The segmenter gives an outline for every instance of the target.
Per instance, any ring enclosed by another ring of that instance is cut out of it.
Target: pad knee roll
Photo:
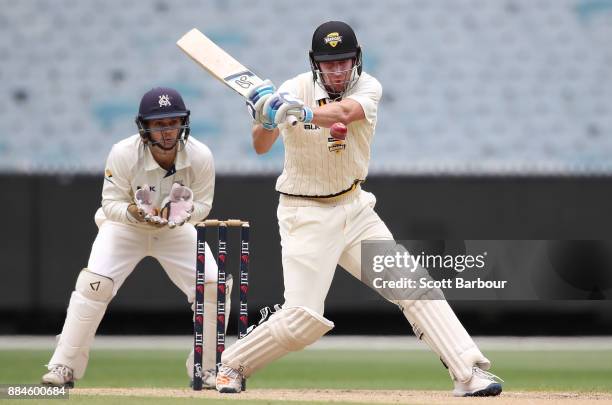
[[[313,343],[334,327],[334,323],[306,307],[292,307],[290,308],[283,308],[272,315],[270,319],[255,328],[252,332],[225,351],[222,357],[222,363],[238,370],[246,377],[273,361],[292,351],[298,351]]]
[[[81,294],[85,298],[93,301],[107,303],[112,299],[113,293],[113,280],[109,278],[92,272],[85,268],[80,273],[77,279],[75,290]]]

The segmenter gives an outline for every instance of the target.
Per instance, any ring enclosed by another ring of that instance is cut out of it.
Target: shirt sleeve
[[[294,79],[289,79],[282,83],[282,84],[278,89],[277,91],[282,92],[287,92],[295,96],[299,97],[297,89],[296,80]]]
[[[214,194],[215,180],[215,175],[214,160],[211,151],[207,149],[205,154],[203,154],[204,160],[201,170],[195,173],[195,178],[191,186],[194,199],[194,210],[191,218],[190,223],[196,223],[205,219],[211,211]]]
[[[356,101],[362,106],[365,116],[365,117],[371,125],[376,122],[377,110],[378,105],[382,96],[382,86],[374,77],[368,77],[369,80],[365,80],[361,83],[358,84],[358,87],[355,92],[347,97]]]
[[[138,222],[128,216],[127,208],[133,201],[132,191],[130,183],[131,176],[129,167],[126,160],[120,154],[116,145],[111,150],[107,160],[102,193],[102,209],[107,219],[117,222],[126,223],[131,223]]]

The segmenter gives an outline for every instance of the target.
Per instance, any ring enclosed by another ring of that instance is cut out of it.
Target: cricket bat
[[[253,73],[212,41],[196,28],[193,28],[177,41],[178,47],[210,74],[245,98],[251,89],[261,84],[263,80]],[[287,122],[294,126],[298,121],[294,115],[288,115]]]

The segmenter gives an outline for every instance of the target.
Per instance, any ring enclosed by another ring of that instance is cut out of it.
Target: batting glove
[[[276,88],[270,80],[265,80],[262,84],[252,89],[247,95],[247,99],[246,103],[249,113],[254,120],[262,125],[265,129],[272,130],[278,126],[264,113],[264,106],[266,102],[275,92]]]
[[[288,92],[277,92],[265,103],[266,115],[277,125],[286,122],[289,115],[296,117],[300,122],[310,123],[313,118],[313,113],[312,109],[304,105],[303,101]]]

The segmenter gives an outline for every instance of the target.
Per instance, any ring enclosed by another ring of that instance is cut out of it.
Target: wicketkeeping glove
[[[144,218],[146,222],[150,222],[163,225],[168,221],[160,216],[159,215],[159,210],[153,206],[157,198],[157,192],[153,190],[146,184],[136,191],[135,196],[135,202],[139,212]]]
[[[193,202],[193,193],[191,189],[178,183],[174,183],[168,197],[164,201],[163,207],[161,215],[168,220],[168,226],[173,229],[176,225],[181,226],[191,218],[191,215],[194,209]]]

